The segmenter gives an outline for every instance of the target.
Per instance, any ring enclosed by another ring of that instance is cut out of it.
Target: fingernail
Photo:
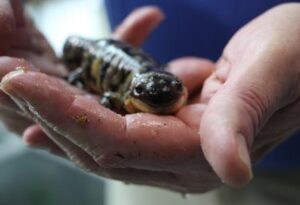
[[[249,179],[250,181],[253,177],[251,162],[250,158],[247,144],[244,136],[240,134],[237,136],[238,142],[238,152],[239,158],[241,161],[245,166],[248,172]]]
[[[25,73],[27,71],[24,69],[20,68],[18,69],[17,67],[16,71],[13,71],[4,76],[2,80],[1,79],[0,88],[3,92],[7,93],[6,90],[7,87],[6,87],[10,80],[16,77],[17,76],[18,76]]]

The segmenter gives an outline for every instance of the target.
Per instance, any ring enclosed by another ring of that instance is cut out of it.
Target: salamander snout
[[[158,113],[163,113],[167,114],[173,112],[177,110],[185,103],[187,95],[185,86],[182,83],[178,78],[170,73],[166,72],[159,72],[155,71],[153,72],[149,72],[136,75],[133,80],[130,89],[130,96],[129,98],[132,105],[138,110],[143,112]]]

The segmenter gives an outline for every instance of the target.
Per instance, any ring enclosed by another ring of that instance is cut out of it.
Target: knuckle
[[[237,97],[241,100],[243,104],[245,109],[251,120],[253,125],[252,130],[254,130],[254,133],[257,133],[258,129],[263,125],[265,120],[268,118],[271,113],[270,112],[274,106],[272,102],[272,101],[268,95],[263,95],[256,90],[260,90],[254,87],[256,86],[251,86],[253,87],[249,87],[249,88],[237,93]]]

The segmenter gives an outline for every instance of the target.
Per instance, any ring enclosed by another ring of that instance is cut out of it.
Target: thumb
[[[247,184],[252,177],[250,151],[252,143],[256,135],[273,113],[285,104],[291,101],[293,94],[289,91],[298,80],[286,69],[281,69],[285,66],[277,61],[277,66],[269,61],[259,61],[259,63],[251,62],[240,64],[226,63],[226,66],[221,65],[216,72],[216,75],[224,73],[224,69],[228,69],[228,65],[230,65],[230,70],[227,78],[221,89],[220,88],[211,99],[202,117],[200,128],[201,144],[202,148],[207,159],[216,173],[223,181],[229,185],[238,187]]]
[[[207,159],[218,176],[226,183],[233,186],[241,186],[247,183],[252,177],[251,166],[251,162],[249,152],[252,146],[252,142],[258,140],[263,141],[267,137],[261,134],[257,135],[263,126],[276,111],[292,103],[300,96],[299,79],[300,57],[299,46],[299,27],[294,26],[295,22],[299,22],[299,7],[295,4],[285,4],[285,6],[279,6],[273,9],[252,21],[236,33],[224,49],[224,56],[217,65],[216,77],[223,83],[218,89],[209,102],[207,108],[203,114],[200,127],[201,145]],[[205,83],[207,88],[213,88],[212,84]],[[203,87],[202,94],[205,90]]]

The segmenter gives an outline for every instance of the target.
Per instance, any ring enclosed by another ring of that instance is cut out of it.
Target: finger
[[[40,48],[41,48],[42,52],[41,54],[46,57],[55,62],[59,60],[58,59],[55,52],[52,47],[49,43],[45,36],[33,25],[31,29],[33,34],[36,39],[36,43],[34,44],[39,44]]]
[[[39,123],[39,127],[32,127],[25,131],[28,133],[24,133],[24,140],[25,140],[35,146],[38,143],[43,143],[42,148],[50,150],[50,152],[54,151],[54,154],[58,153],[65,157],[65,156],[73,162],[78,166],[86,171],[91,172],[95,172],[95,173],[99,172],[100,167],[95,162],[92,157],[85,152],[80,148],[61,135],[56,132],[51,128],[42,120],[37,116],[36,120],[35,118],[36,123]],[[49,142],[50,138],[53,141]]]
[[[6,52],[9,47],[17,42],[27,44],[32,41],[31,40],[28,36],[26,32],[23,32],[26,22],[25,21],[24,10],[22,5],[20,1],[18,0],[2,0],[0,3],[0,14],[1,12],[0,21],[0,40],[1,38],[0,45],[0,52]],[[23,41],[19,41],[19,37],[21,37],[21,39],[26,36],[28,38]],[[21,30],[19,31],[17,33],[17,30]]]
[[[54,51],[52,49],[43,35],[36,29],[34,24],[30,18],[26,14],[24,10],[24,8],[20,0],[3,0],[9,2],[10,2],[10,14],[11,14],[14,21],[14,22],[15,23],[10,25],[13,26],[15,30],[12,34],[14,34],[13,38],[15,38],[11,42],[12,46],[18,48],[26,48],[36,52],[37,53],[42,54],[52,59],[56,59]],[[0,24],[1,26],[1,21]]]
[[[51,128],[48,127],[40,117],[40,116],[35,113],[33,109],[17,97],[13,97],[11,96],[14,101],[32,121],[35,121],[35,123],[39,123],[39,125],[35,124],[30,126],[28,125],[20,130],[23,134],[23,139],[25,143],[33,147],[46,149],[52,153],[60,156],[66,158],[66,156],[72,160],[78,165],[88,171],[97,171],[97,166],[90,156],[78,147],[62,136],[57,133]],[[11,120],[12,119],[7,113],[3,113],[5,114],[5,119]],[[15,127],[17,121],[11,121],[11,125]],[[18,126],[20,123],[17,124]]]
[[[92,157],[75,145],[62,136],[58,134],[48,127],[43,121],[39,121],[41,124],[42,128],[38,125],[34,125],[28,128],[24,133],[24,138],[25,142],[32,146],[37,147],[49,149],[50,152],[64,156],[67,154],[70,159],[77,165],[87,171],[103,176],[124,181],[132,183],[145,184],[159,186],[163,187],[167,187],[178,191],[182,189],[185,189],[184,185],[185,181],[180,177],[168,172],[153,172],[144,170],[130,169],[105,169],[96,164]],[[197,191],[203,190],[204,192],[204,187],[201,186]],[[55,143],[52,142],[45,133],[46,132]]]
[[[0,120],[6,129],[15,134],[18,136],[21,136],[23,132],[28,126],[32,125],[32,121],[25,117],[19,114],[14,111],[9,110],[1,108],[0,109]]]
[[[224,58],[220,58],[215,65],[216,68],[218,68],[222,67],[222,69],[218,69],[214,69],[214,71],[205,81],[203,85],[202,91],[197,96],[196,95],[194,100],[201,103],[206,104],[208,104],[210,100],[215,94],[218,90],[222,88],[230,72],[230,68],[231,68],[230,62]]]
[[[67,70],[64,65],[54,62],[50,59],[46,57],[41,56],[35,53],[29,51],[18,49],[16,50],[11,50],[7,53],[11,56],[13,56],[17,58],[23,58],[32,63],[33,65],[41,70],[41,72],[51,75],[58,76],[66,76],[67,74]]]
[[[34,53],[40,56],[43,56],[48,58],[53,61],[57,61],[57,58],[53,50],[43,35],[37,30],[33,24],[31,25],[31,24],[25,27],[19,28],[18,27],[15,33],[14,40],[11,45],[12,48],[16,50],[26,50]]]
[[[101,157],[103,150],[100,148],[105,148],[104,150],[114,147],[116,140],[124,135],[125,123],[122,117],[107,109],[99,105],[97,101],[85,97],[81,97],[72,92],[72,87],[66,83],[58,79],[39,73],[28,72],[26,73],[21,73],[22,71],[11,73],[4,78],[1,84],[4,91],[11,96],[30,105],[30,109],[39,115],[38,117],[44,120],[48,127],[53,127],[61,135],[66,137],[73,143],[80,147],[96,158]]]
[[[219,181],[214,177],[210,177],[207,180],[207,172],[202,179],[198,177],[199,183],[195,183],[190,187],[186,185],[186,181],[191,179],[185,179],[187,178],[170,172],[163,171],[163,172],[152,171],[128,168],[102,168],[92,160],[92,158],[76,146],[71,144],[67,141],[65,141],[64,137],[60,136],[53,132],[54,131],[46,127],[47,133],[51,133],[51,137],[59,146],[52,142],[45,133],[40,127],[39,125],[33,125],[27,129],[24,133],[24,141],[35,148],[47,149],[53,154],[61,156],[65,158],[69,158],[79,166],[85,170],[91,172],[98,175],[131,183],[137,184],[150,185],[158,187],[171,189],[177,191],[201,192],[207,191],[208,187],[211,187],[213,183],[219,184]],[[66,152],[67,153],[69,157],[66,156]]]
[[[2,57],[1,55],[0,60],[0,79],[1,79],[8,73],[12,71],[16,70],[16,68],[25,68],[28,70],[37,71],[39,70],[32,65],[32,64],[25,60],[21,58],[15,58],[6,56]]]
[[[14,34],[14,39],[12,42],[12,46],[18,48],[26,48],[36,52],[37,53],[41,53],[44,43],[39,39],[38,34],[35,29],[33,23],[32,23],[28,20],[29,18],[25,13],[24,8],[20,0],[10,0],[11,6],[13,11],[13,15],[15,20],[16,31]]]
[[[33,120],[36,124],[27,128],[23,133],[24,142],[32,146],[37,148],[37,147],[45,149],[49,151],[54,154],[57,154],[62,157],[67,158],[73,161],[77,165],[85,170],[89,172],[98,172],[98,166],[91,156],[79,147],[55,131],[56,129],[48,126],[45,122],[30,105],[22,100],[18,97],[12,97],[17,105]]]
[[[24,12],[24,9],[22,4],[20,0],[10,0],[11,5],[14,15],[16,23],[16,26],[19,27],[24,27],[26,24]]]
[[[1,80],[3,76],[12,71],[16,70],[16,68],[24,68],[32,70],[37,70],[35,67],[23,59],[20,59],[8,57],[0,57],[0,78]],[[8,109],[12,111],[19,112],[19,111],[18,107],[15,104],[6,94],[1,91],[0,92],[0,106],[5,109]]]
[[[214,69],[214,63],[206,59],[204,59],[193,57],[185,57],[183,58],[177,59],[169,63],[168,71],[169,71],[180,78],[188,89],[189,93],[193,93],[201,88],[204,82],[213,71]]]
[[[64,151],[55,143],[44,133],[39,125],[35,124],[26,128],[23,132],[22,136],[24,143],[33,148],[38,148],[42,149],[47,150],[51,153],[62,157],[67,158]]]
[[[220,79],[216,77],[216,73],[212,73],[206,80],[203,85],[202,90],[193,100],[196,102],[199,102],[204,104],[208,104],[211,98],[215,95],[217,91],[223,87],[223,83]]]
[[[122,144],[118,149],[118,153],[121,154],[119,161],[129,165],[130,167],[161,171],[164,170],[183,172],[191,172],[200,170],[206,173],[210,173],[211,170],[203,156],[202,150],[200,148],[199,144],[200,142],[199,135],[184,123],[178,119],[172,116],[159,116],[148,114],[134,114],[125,116],[126,120],[127,135]]]
[[[203,157],[199,144],[200,143],[198,134],[192,130],[185,124],[174,117],[166,116],[165,117],[146,114],[129,115],[125,118],[99,105],[97,101],[74,95],[68,91],[67,85],[62,83],[56,79],[43,74],[30,72],[24,73],[19,72],[17,76],[16,72],[8,75],[2,81],[2,89],[9,95],[22,99],[39,118],[44,120],[47,125],[89,154],[100,165],[104,167],[118,167],[122,168],[127,167],[148,169],[155,170],[181,170],[190,171],[191,167],[203,169],[210,172],[210,168]],[[152,149],[156,146],[156,150]]]
[[[35,148],[40,148],[49,150],[51,153],[62,157],[71,159],[76,165],[89,172],[93,172],[95,174],[106,177],[123,181],[130,183],[156,186],[164,188],[172,189],[176,191],[183,191],[188,189],[185,184],[187,179],[169,172],[160,172],[144,170],[132,169],[128,168],[122,169],[111,168],[107,169],[101,167],[93,161],[93,159],[82,150],[65,140],[63,136],[60,136],[52,130],[46,127],[46,132],[51,135],[51,139],[55,140],[56,143],[52,142],[41,128],[39,125],[33,125],[27,129],[24,133],[24,141]],[[191,191],[202,192],[207,190],[206,186],[203,186],[201,182],[196,186],[194,185]],[[55,144],[58,143],[59,146]],[[205,180],[201,181],[204,182]]]
[[[153,31],[155,27],[157,27],[162,20],[163,20],[164,16],[162,12],[159,8],[152,6],[147,6],[138,9],[132,12],[120,25],[115,31],[113,34],[113,38],[123,41],[137,47],[141,45],[152,31]]]
[[[2,53],[6,51],[9,47],[13,39],[16,28],[16,21],[14,17],[13,8],[12,10],[11,4],[9,0],[1,0],[0,3],[0,48],[0,53]]]
[[[203,113],[205,110],[207,105],[203,104],[196,103],[196,104],[187,105],[185,106],[176,113],[176,116],[182,120],[184,122],[191,128],[195,131],[197,132],[198,131],[200,126],[199,122],[201,121]]]
[[[11,47],[17,50],[20,49],[30,50],[30,51],[35,53],[38,54],[42,54],[43,50],[42,49],[42,43],[38,41],[38,39],[34,35],[31,29],[30,29],[26,27],[24,28],[17,28],[14,38],[14,40],[11,45]]]

